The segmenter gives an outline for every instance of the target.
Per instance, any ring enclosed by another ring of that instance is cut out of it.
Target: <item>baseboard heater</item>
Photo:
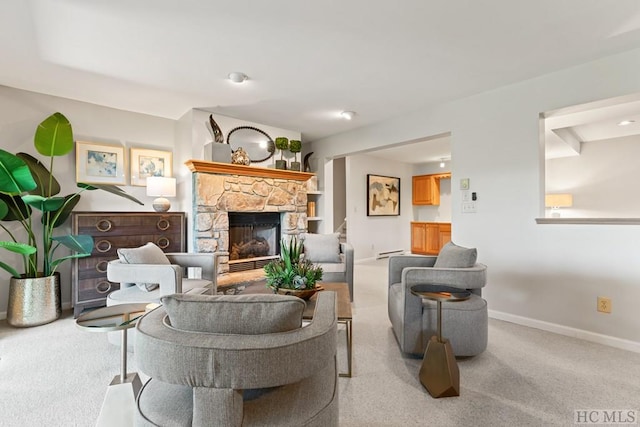
[[[376,259],[388,258],[392,255],[405,253],[404,252],[404,250],[400,249],[396,249],[398,250],[384,251],[386,252],[380,252],[376,255]]]

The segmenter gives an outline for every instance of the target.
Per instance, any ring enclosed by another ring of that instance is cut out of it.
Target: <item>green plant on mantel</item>
[[[281,158],[280,160],[283,160],[283,152],[289,149],[289,142],[288,138],[284,137],[277,137],[275,140],[275,146],[280,150]]]
[[[302,146],[302,142],[299,140],[290,140],[289,143],[289,149],[293,154],[294,152],[294,160],[297,161],[297,153],[301,152]]]
[[[284,289],[301,290],[314,289],[317,281],[322,279],[323,272],[322,267],[314,264],[309,259],[301,259],[303,247],[303,242],[294,237],[288,242],[284,239],[281,240],[281,250],[280,257],[268,263],[264,268],[267,286],[276,292],[281,288]]]
[[[54,157],[68,155],[74,148],[74,142],[71,124],[63,114],[56,112],[44,120],[37,128],[34,138],[34,146],[38,153],[49,158],[48,168],[37,159],[26,153],[13,154],[0,149],[0,220],[20,223],[26,234],[23,244],[6,224],[0,223],[1,227],[12,240],[0,242],[0,247],[23,256],[23,273],[19,273],[16,268],[0,261],[0,267],[16,278],[27,278],[44,277],[52,275],[60,264],[68,259],[90,256],[93,246],[93,238],[85,235],[68,235],[54,236],[54,229],[65,223],[84,191],[100,189],[128,199],[142,205],[144,204],[114,185],[76,183],[79,191],[65,196],[58,196],[61,190],[60,184],[53,175]],[[73,251],[71,255],[55,258],[55,252],[61,245]],[[40,218],[34,218],[34,211],[41,212]]]

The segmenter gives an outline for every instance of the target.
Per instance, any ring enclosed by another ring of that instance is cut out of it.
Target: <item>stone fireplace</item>
[[[196,252],[229,253],[219,257],[219,275],[250,268],[260,268],[279,254],[279,239],[307,232],[307,182],[315,174],[196,160],[190,160],[185,162],[192,172],[194,221],[192,236]],[[261,255],[266,248],[268,255]]]

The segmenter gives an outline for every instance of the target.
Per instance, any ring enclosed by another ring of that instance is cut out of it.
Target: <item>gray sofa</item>
[[[319,265],[323,268],[323,277],[321,282],[342,282],[346,283],[349,289],[350,299],[352,302],[354,297],[353,280],[354,250],[351,244],[344,242],[339,242],[339,233],[327,234],[317,234],[307,233],[302,236],[304,257]]]
[[[463,248],[449,242],[441,251],[438,257],[413,255],[392,256],[389,260],[388,299],[388,313],[394,334],[402,351],[409,354],[420,356],[424,354],[429,338],[437,333],[437,303],[412,294],[410,290],[412,285],[434,283],[471,290],[472,295],[468,300],[457,302],[442,302],[442,335],[450,341],[455,356],[473,356],[481,353],[487,348],[488,334],[488,320],[487,303],[481,296],[482,288],[486,283],[486,265],[476,262],[477,253],[475,249]]]
[[[269,294],[259,295],[210,296],[206,295],[173,295],[162,298],[163,306],[145,315],[137,324],[136,358],[139,370],[151,378],[143,387],[137,399],[137,425],[188,426],[338,426],[338,393],[336,357],[336,297],[334,292],[322,292],[318,296],[314,317],[310,324],[301,327],[305,302],[295,297]]]

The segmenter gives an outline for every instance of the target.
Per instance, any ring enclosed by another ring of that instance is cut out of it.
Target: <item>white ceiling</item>
[[[546,0],[524,1],[502,0],[405,0],[396,2],[377,0],[328,0],[316,1],[282,0],[259,1],[183,0],[1,0],[0,5],[0,84],[127,110],[176,119],[192,108],[302,132],[305,143],[457,98],[463,97],[640,46],[640,2],[636,0]],[[239,86],[225,79],[232,71],[246,72],[250,80]],[[349,109],[358,113],[352,121],[339,120],[338,112]]]

